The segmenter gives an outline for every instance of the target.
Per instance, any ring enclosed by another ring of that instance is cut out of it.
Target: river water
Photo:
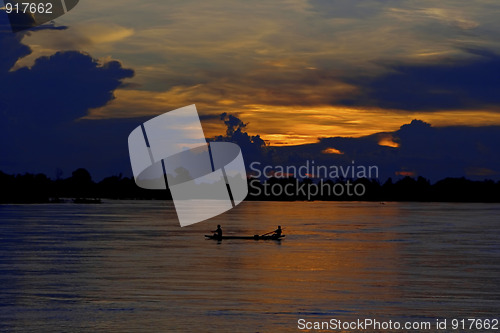
[[[437,319],[498,318],[500,306],[500,204],[319,202],[246,202],[219,217],[181,229],[171,202],[153,201],[106,201],[99,205],[57,204],[49,205],[0,205],[0,332],[298,332],[298,319],[310,321],[351,320],[367,318],[398,321],[432,321]],[[252,235],[274,230],[278,224],[285,228],[286,238],[282,241],[228,240],[205,240],[203,236],[216,228],[220,223],[226,235]]]

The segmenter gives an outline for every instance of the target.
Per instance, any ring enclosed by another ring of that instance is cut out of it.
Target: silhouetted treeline
[[[93,181],[89,172],[85,169],[76,169],[69,178],[53,180],[42,174],[8,175],[0,171],[0,203],[39,203],[58,202],[62,198],[85,199],[103,198],[118,199],[172,199],[169,190],[157,190],[153,191],[140,188],[136,185],[134,179],[120,176],[114,176],[106,178],[97,183]]]
[[[306,200],[359,201],[439,201],[462,202],[500,202],[500,183],[491,180],[479,181],[473,181],[463,178],[447,178],[432,184],[426,179],[420,176],[416,179],[408,177],[395,181],[390,178],[382,184],[377,180],[370,180],[365,178],[354,180],[329,180],[316,182],[311,179],[299,180],[295,178],[277,178],[273,177],[262,182],[258,179],[252,178],[248,179],[249,193],[246,200],[283,201]],[[169,200],[171,196],[169,190],[146,190],[138,187],[132,178],[117,176],[108,177],[97,183],[93,181],[89,172],[84,169],[77,169],[69,178],[53,180],[42,174],[8,175],[0,171],[0,203],[39,203],[58,202],[61,198],[84,199],[104,198],[113,199],[156,199]]]
[[[411,201],[434,202],[500,202],[500,182],[495,182],[491,180],[479,181],[473,181],[463,178],[447,178],[432,184],[426,179],[422,177],[414,178],[406,177],[395,182],[390,178],[382,184],[377,180],[371,180],[364,178],[353,180],[330,180],[315,182],[311,179],[298,180],[292,177],[288,178],[276,178],[272,177],[263,182],[257,179],[249,179],[249,194],[246,200],[274,200],[278,201],[311,200],[350,201]]]

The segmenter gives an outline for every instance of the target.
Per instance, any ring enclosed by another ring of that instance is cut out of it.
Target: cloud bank
[[[0,26],[0,79],[3,88],[0,92],[0,169],[9,172],[41,171],[53,176],[57,167],[68,171],[83,166],[112,173],[124,168],[123,158],[126,151],[126,141],[129,125],[120,120],[95,122],[80,119],[88,114],[88,109],[102,106],[113,100],[115,90],[122,85],[124,79],[134,76],[133,70],[125,69],[118,61],[98,62],[89,55],[76,51],[58,52],[52,55],[38,58],[32,66],[11,70],[18,60],[30,54],[30,48],[20,42],[24,34],[12,34],[7,26],[4,21]]]

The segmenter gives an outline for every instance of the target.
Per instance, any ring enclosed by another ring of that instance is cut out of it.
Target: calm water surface
[[[500,205],[496,204],[277,202],[245,202],[226,214],[186,228],[179,228],[171,202],[109,201],[99,205],[56,204],[52,205],[0,205],[0,332],[7,332],[253,332],[297,332],[297,319],[317,320],[370,318],[405,321],[471,317],[498,318],[500,306]],[[203,235],[214,228],[221,223],[225,234],[251,235],[272,230],[279,224],[285,227],[286,239],[282,241],[224,240],[220,242],[204,239]]]

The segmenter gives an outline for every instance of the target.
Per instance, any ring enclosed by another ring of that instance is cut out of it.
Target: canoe
[[[204,236],[208,239],[219,240],[226,239],[230,239],[251,240],[280,240],[286,236],[284,235],[279,236],[281,237],[271,236],[273,235],[265,236],[261,236],[257,235],[251,236],[222,236],[221,238],[213,235],[206,235]]]

